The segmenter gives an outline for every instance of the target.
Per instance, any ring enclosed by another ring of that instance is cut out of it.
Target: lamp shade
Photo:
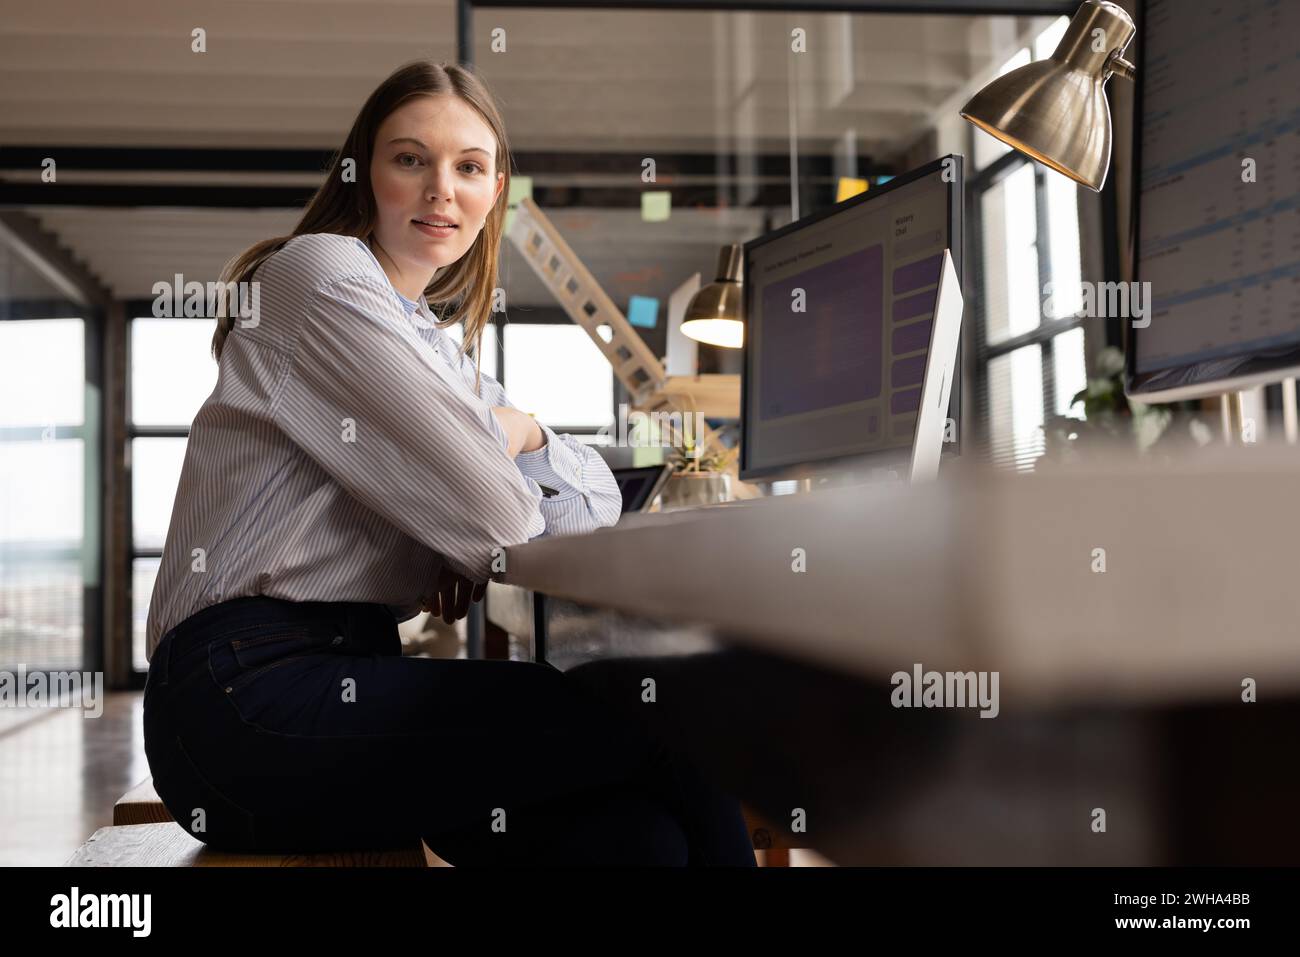
[[[971,98],[960,115],[1008,145],[1097,192],[1107,177],[1111,150],[1111,115],[1103,86],[1114,72],[1132,79],[1135,67],[1120,56],[1135,33],[1134,22],[1120,6],[1103,0],[1086,0],[1075,14],[1051,57],[1019,68],[992,81]]]
[[[720,248],[715,280],[697,291],[687,305],[680,331],[694,340],[712,345],[730,348],[741,348],[744,337],[744,325],[742,313],[742,286],[741,282],[742,248],[739,244],[730,244]]]

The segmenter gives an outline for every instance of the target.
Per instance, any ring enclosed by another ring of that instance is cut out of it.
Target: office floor
[[[97,828],[111,825],[114,801],[149,774],[142,743],[142,692],[125,692],[106,695],[103,714],[97,718],[83,718],[80,710],[58,709],[25,713],[6,709],[0,728],[0,866],[61,866]],[[792,851],[791,866],[821,866],[830,862],[810,851]]]
[[[14,712],[0,729],[0,866],[27,865],[60,866],[97,828],[111,825],[113,805],[117,798],[149,775],[142,738],[142,692],[106,694],[102,716],[84,719],[79,709],[38,710],[34,715]]]

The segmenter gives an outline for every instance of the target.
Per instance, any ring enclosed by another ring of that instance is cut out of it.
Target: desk
[[[510,605],[495,582],[489,590],[488,616],[518,635],[527,591],[546,595],[546,659],[563,670],[603,660],[610,702],[667,734],[743,799],[777,822],[806,811],[808,844],[840,863],[1065,864],[1294,863],[1300,856],[1294,816],[1300,785],[1290,750],[1300,725],[1300,592],[1292,556],[1300,539],[1300,454],[1260,448],[1165,464],[1115,461],[1064,471],[1011,476],[958,466],[930,486],[879,485],[753,500],[697,510],[635,516],[589,535],[539,540],[508,549],[501,583],[518,588]],[[970,709],[898,709],[890,705],[891,675],[920,663],[926,670],[999,672],[1000,714],[991,721]],[[656,679],[659,701],[643,705],[638,692],[644,677]],[[1259,702],[1241,702],[1244,677],[1257,681]],[[1096,808],[1106,810],[1106,832],[1093,832]],[[792,571],[794,549],[806,554],[806,572]]]

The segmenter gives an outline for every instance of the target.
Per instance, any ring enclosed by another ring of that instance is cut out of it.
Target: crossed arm
[[[486,583],[475,583],[455,572],[444,564],[441,568],[433,597],[422,606],[423,610],[443,619],[449,625],[465,617],[471,604],[482,600],[486,590]],[[513,407],[495,406],[490,409],[505,430],[509,440],[507,452],[512,459],[521,452],[534,451],[543,447],[547,438],[534,418]]]
[[[381,277],[355,275],[324,283],[310,293],[288,348],[288,360],[271,401],[271,415],[283,432],[357,500],[442,557],[453,598],[443,601],[447,589],[440,589],[439,606],[465,609],[490,576],[493,550],[546,535],[582,533],[616,523],[621,512],[621,493],[608,467],[595,449],[543,425],[513,406],[498,382],[485,374],[479,396],[456,387],[449,371],[412,329]],[[420,381],[419,391],[392,385]],[[457,579],[467,581],[463,598]]]

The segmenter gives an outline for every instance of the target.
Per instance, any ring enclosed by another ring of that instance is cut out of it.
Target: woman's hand
[[[485,594],[486,583],[476,584],[450,569],[447,565],[443,564],[440,569],[435,594],[431,602],[422,605],[422,609],[442,618],[446,624],[451,624],[467,616],[470,605],[481,600]]]
[[[545,435],[540,426],[533,417],[509,406],[495,406],[491,410],[501,423],[509,438],[508,453],[512,459],[521,452],[530,452],[545,446]]]

